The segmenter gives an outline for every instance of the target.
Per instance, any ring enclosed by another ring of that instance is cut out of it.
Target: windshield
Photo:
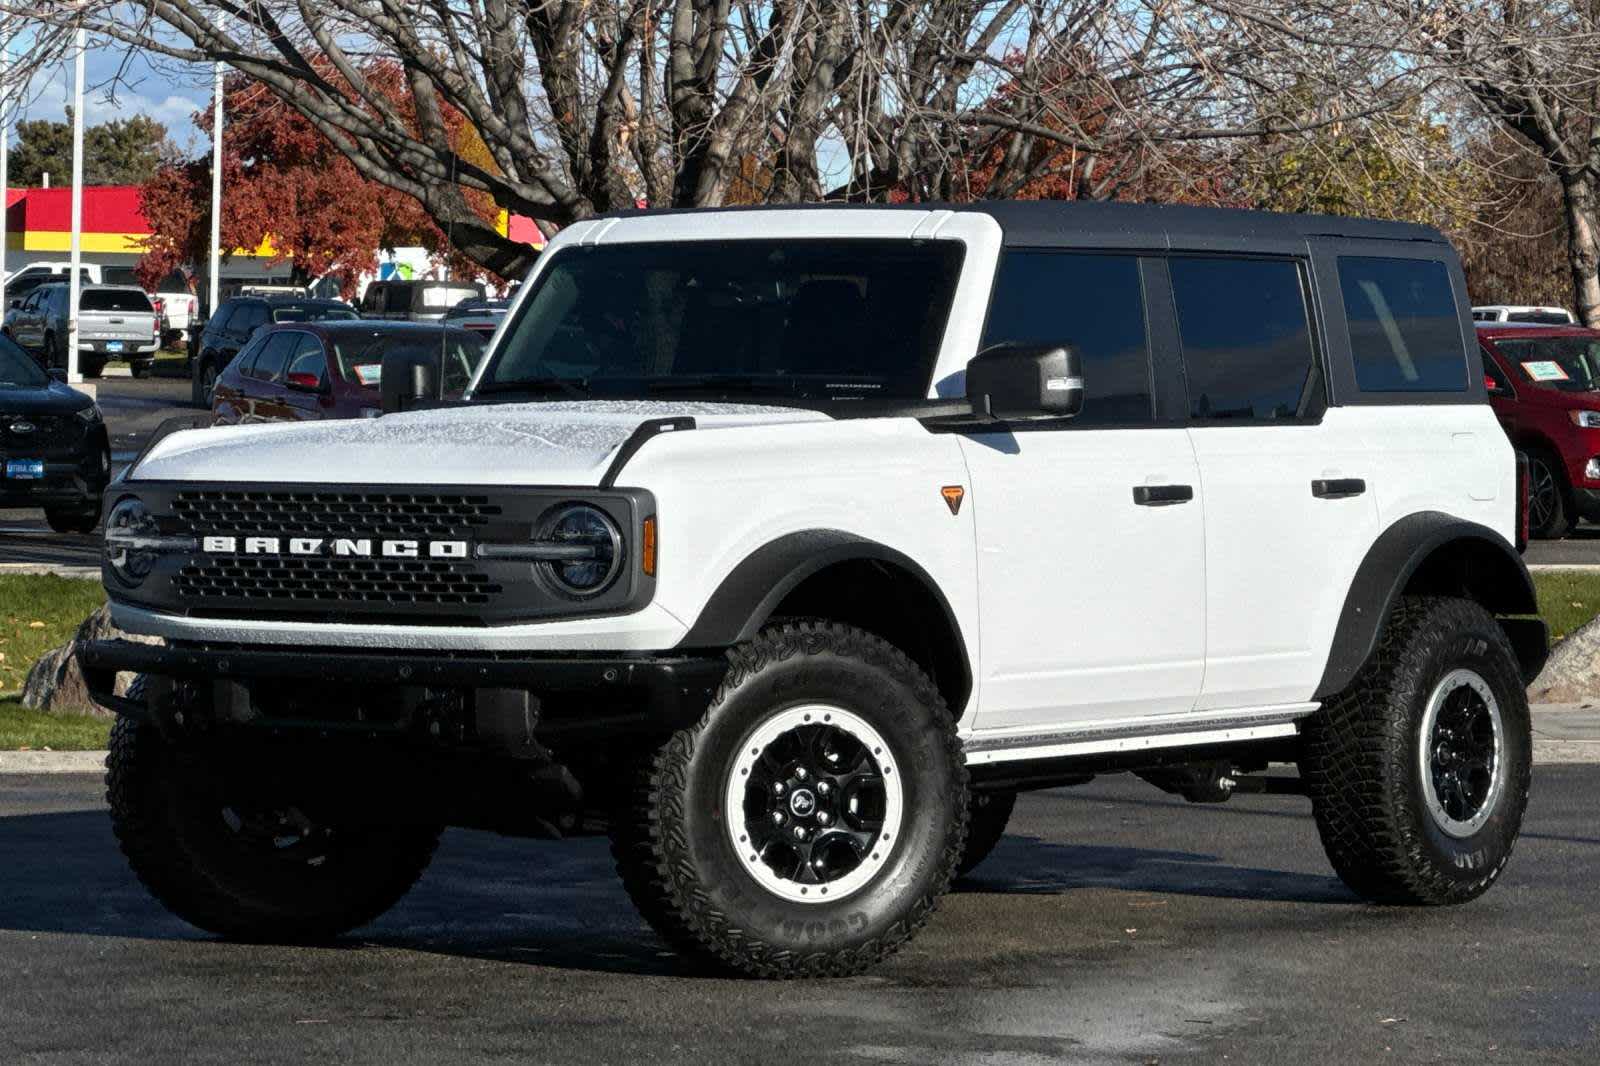
[[[1568,336],[1551,338],[1499,339],[1494,342],[1497,349],[1520,370],[1528,381],[1565,391],[1590,391],[1600,388],[1600,338]]]
[[[7,337],[0,337],[0,387],[39,387],[45,385],[49,379],[45,372],[19,347]]]
[[[894,240],[730,240],[569,248],[556,255],[510,325],[475,394],[518,393],[571,396],[573,387],[597,397],[643,397],[669,392],[683,396],[789,398],[821,404],[875,400],[913,401],[925,398],[964,251],[958,242]]]
[[[273,308],[272,319],[276,323],[315,321],[336,321],[353,320],[358,318],[357,314],[346,308],[334,306],[290,306]]]
[[[381,365],[386,354],[400,352],[431,355],[441,349],[441,333],[428,330],[409,330],[403,333],[334,335],[332,343],[339,375],[347,382],[374,389],[381,385]],[[463,330],[442,328],[444,357],[443,390],[446,397],[459,397],[475,372],[484,352],[484,342],[479,336]]]
[[[125,312],[151,312],[152,307],[146,295],[141,291],[130,289],[84,289],[80,295],[80,309],[84,311]]]

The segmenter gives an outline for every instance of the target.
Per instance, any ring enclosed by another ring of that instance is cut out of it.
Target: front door
[[[1071,343],[1080,352],[1085,382],[1085,406],[1076,418],[963,435],[977,541],[981,631],[977,730],[1047,728],[1065,724],[1189,711],[1201,687],[1205,648],[1204,492],[1192,446],[1184,427],[1157,427],[1141,262],[1132,255],[1010,250],[1002,261],[984,342]]]

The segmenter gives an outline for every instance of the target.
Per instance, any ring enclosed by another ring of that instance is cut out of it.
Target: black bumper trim
[[[142,703],[113,695],[116,673],[125,671],[180,679],[252,681],[259,680],[451,689],[515,689],[535,695],[584,691],[637,697],[652,721],[674,728],[696,719],[710,701],[728,668],[722,655],[574,654],[468,656],[438,652],[321,650],[149,645],[123,640],[103,640],[86,644],[78,651],[89,693],[96,702],[120,714],[142,718],[150,712]]]

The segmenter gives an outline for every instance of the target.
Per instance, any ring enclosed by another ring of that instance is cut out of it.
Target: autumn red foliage
[[[358,276],[376,269],[380,249],[419,245],[443,257],[457,276],[482,276],[482,270],[451,252],[444,235],[413,198],[362,176],[348,158],[299,114],[243,75],[233,74],[225,80],[224,95],[222,248],[255,250],[270,241],[273,265],[289,260],[295,277],[309,281],[334,271],[347,298],[353,297]],[[209,250],[211,158],[209,152],[200,158],[167,162],[142,188],[144,212],[153,231],[138,268],[141,279],[150,284],[188,263],[204,263]],[[408,110],[399,69],[376,65],[367,76],[388,86],[401,115]],[[455,115],[446,117],[461,154],[472,155],[476,135]],[[498,209],[483,193],[468,193],[475,212],[492,221]],[[209,136],[212,110],[209,104],[195,119]]]

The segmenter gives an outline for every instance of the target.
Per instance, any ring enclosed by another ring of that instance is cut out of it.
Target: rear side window
[[[314,376],[320,383],[325,377],[327,360],[321,344],[316,337],[305,333],[295,334],[296,344],[290,356],[285,376],[293,374],[302,374]]]
[[[294,332],[284,332],[271,335],[264,343],[255,359],[254,364],[246,372],[249,377],[264,381],[276,381],[281,379],[289,359],[296,348],[301,335]]]
[[[268,321],[268,312],[265,304],[254,301],[239,304],[228,322],[228,326],[231,330],[248,335]]]
[[[153,309],[148,299],[143,292],[131,290],[104,290],[90,289],[80,293],[80,309],[87,311],[126,312],[149,312]]]
[[[1301,271],[1295,261],[1182,257],[1169,260],[1192,418],[1207,420],[1273,420],[1319,417],[1325,407],[1325,396],[1311,335]]]
[[[1363,391],[1382,392],[1462,391],[1467,388],[1466,354],[1456,304],[1445,265],[1439,261],[1369,257],[1339,257],[1339,274],[1358,387]]]
[[[1085,386],[1083,409],[1073,423],[1099,426],[1147,423],[1153,420],[1149,356],[1143,296],[1137,259],[1132,256],[1060,253],[1043,251],[1009,251],[1001,262],[982,343],[983,347],[1006,342],[1030,344],[1072,344],[1080,354]]]

